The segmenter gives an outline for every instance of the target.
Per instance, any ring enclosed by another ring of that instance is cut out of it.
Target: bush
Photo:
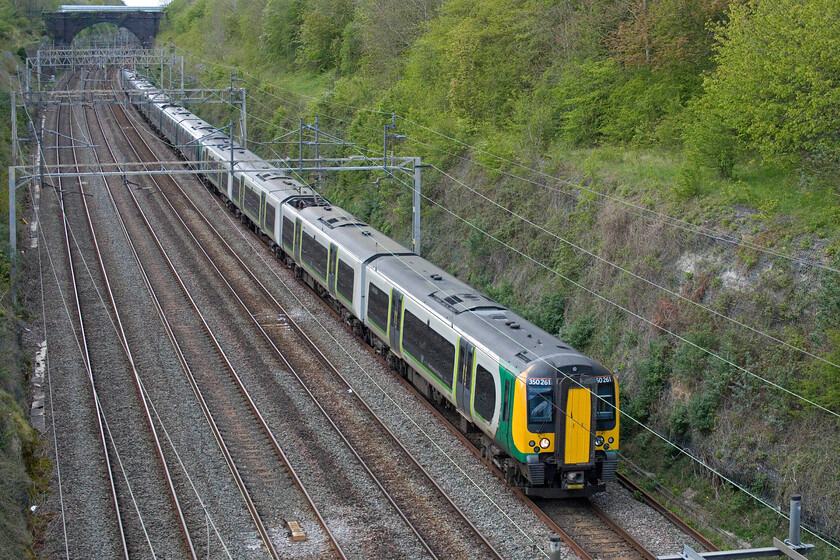
[[[703,433],[708,433],[714,428],[715,420],[715,413],[718,400],[717,396],[711,392],[703,392],[692,395],[688,407],[688,418],[692,428]]]
[[[593,314],[587,313],[578,317],[570,323],[564,325],[560,330],[559,335],[561,339],[574,348],[579,350],[586,347],[589,343],[595,331],[596,326]]]
[[[534,316],[534,323],[541,328],[552,334],[556,334],[560,333],[564,322],[565,307],[567,299],[566,294],[561,292],[551,292],[543,295],[541,299],[537,310]]]
[[[632,416],[642,422],[646,421],[649,417],[654,403],[660,398],[666,382],[670,376],[671,372],[668,362],[668,343],[660,339],[656,339],[650,342],[648,357],[634,364],[635,371],[640,383],[640,387],[635,394],[625,396],[625,402],[624,409]]]
[[[840,126],[840,91],[836,86],[836,77],[840,69],[840,23],[836,0],[779,0],[774,2],[753,1],[731,3],[728,25],[717,28],[717,68],[705,82],[707,107],[718,108],[715,114],[702,113],[695,134],[704,128],[711,132],[710,141],[728,139],[727,130],[734,130],[765,156],[784,162],[799,162],[818,154],[836,162],[840,147],[836,131]]]
[[[669,428],[672,436],[678,437],[687,435],[690,425],[688,405],[685,403],[676,403],[669,418]]]

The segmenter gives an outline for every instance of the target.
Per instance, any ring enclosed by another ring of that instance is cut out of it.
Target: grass
[[[809,234],[822,238],[837,235],[840,222],[840,195],[830,177],[805,179],[790,169],[757,161],[746,161],[737,166],[733,178],[726,179],[707,169],[696,169],[696,186],[687,194],[680,186],[684,163],[682,155],[673,150],[609,147],[567,149],[555,148],[551,155],[555,161],[562,161],[578,175],[591,180],[593,188],[674,216],[721,221],[711,226],[726,229],[733,221],[720,219],[732,212],[733,206],[743,206],[752,211],[752,221],[773,224],[779,238]]]
[[[834,188],[827,179],[804,181],[797,173],[759,161],[742,161],[736,166],[731,179],[722,178],[711,169],[688,167],[681,152],[676,149],[628,147],[567,148],[556,144],[547,156],[568,174],[586,181],[590,188],[681,219],[726,231],[735,231],[752,237],[770,233],[756,241],[778,249],[811,247],[815,238],[832,237],[825,250],[840,246],[837,236],[840,219],[840,201]],[[659,473],[656,479],[679,495],[692,494],[688,510],[702,508],[712,516],[715,525],[731,530],[740,538],[756,540],[756,545],[767,545],[768,535],[785,536],[787,528],[777,515],[745,495],[714,484],[693,464],[652,445],[625,439],[625,451],[634,457],[649,457],[645,469]],[[333,85],[333,74],[316,75],[251,61],[241,54],[229,54],[226,60],[241,62],[242,66],[259,78],[291,92],[311,98],[318,97]],[[635,339],[622,343],[621,323],[591,333],[589,318],[583,317],[579,325],[570,320],[567,335],[579,335],[582,343],[604,348],[627,347],[620,359],[628,363],[636,362]],[[740,256],[747,270],[759,259],[759,254],[745,253]],[[213,72],[219,82],[226,82],[228,69]],[[265,88],[280,98],[294,97],[272,88]],[[583,236],[594,227],[591,222],[580,227]],[[580,204],[575,216],[584,217],[586,205]],[[504,149],[502,141],[489,147],[494,151]],[[281,102],[268,96],[261,97],[278,106]],[[648,267],[663,266],[658,262],[651,262]],[[482,143],[480,137],[472,143]],[[581,199],[593,198],[585,194]]]

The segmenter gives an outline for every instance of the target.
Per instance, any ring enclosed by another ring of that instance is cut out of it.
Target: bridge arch
[[[139,8],[124,6],[62,6],[57,12],[44,14],[47,32],[57,43],[69,45],[77,34],[84,29],[99,23],[109,23],[128,30],[132,32],[145,47],[152,46],[164,13],[162,8]]]

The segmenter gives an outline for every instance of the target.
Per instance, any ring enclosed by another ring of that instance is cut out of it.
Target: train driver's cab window
[[[608,430],[614,428],[616,415],[615,402],[614,385],[611,380],[609,383],[599,383],[597,387],[596,420],[597,430]]]
[[[527,390],[528,428],[532,432],[536,433],[545,431],[547,427],[553,428],[554,413],[553,392],[553,387],[549,385],[528,385]]]

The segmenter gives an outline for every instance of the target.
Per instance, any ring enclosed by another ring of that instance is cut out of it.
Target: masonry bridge
[[[69,45],[77,34],[84,29],[93,25],[101,23],[110,23],[126,29],[132,32],[144,46],[148,47],[152,45],[159,28],[160,21],[164,15],[162,7],[99,6],[98,6],[62,5],[57,12],[44,14],[47,32],[57,43]]]

